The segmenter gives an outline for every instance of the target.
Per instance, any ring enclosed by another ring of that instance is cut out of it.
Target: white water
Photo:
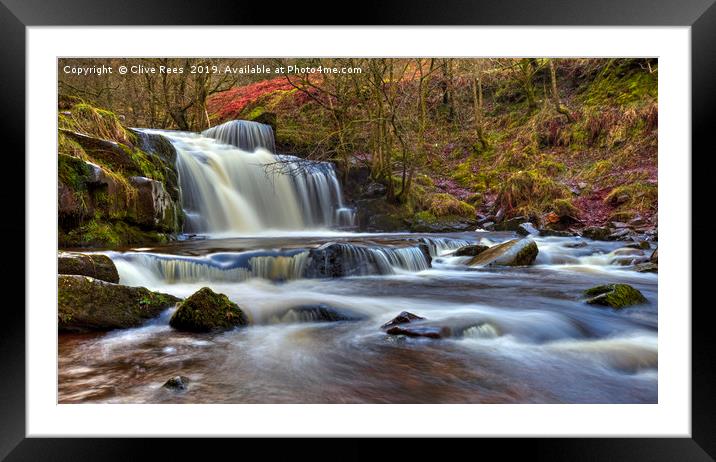
[[[156,131],[170,140],[177,152],[177,167],[183,207],[186,215],[184,231],[190,233],[236,235],[260,234],[268,231],[320,229],[353,226],[353,211],[343,203],[341,187],[331,163],[306,161],[293,156],[277,155],[268,150],[273,148],[273,136],[269,126],[241,121],[234,121],[206,131],[203,135],[192,133],[168,131]]]

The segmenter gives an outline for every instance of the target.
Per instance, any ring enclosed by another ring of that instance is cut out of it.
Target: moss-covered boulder
[[[206,332],[230,329],[234,327],[248,325],[248,318],[238,305],[230,301],[226,295],[213,292],[210,288],[204,287],[179,304],[176,311],[170,321],[170,326],[178,330],[194,332]]]
[[[108,282],[119,283],[119,276],[116,267],[113,262],[108,256],[101,254],[85,254],[73,252],[60,252],[58,255],[58,274],[91,276],[90,277]]]
[[[471,266],[524,266],[531,265],[536,259],[538,252],[538,248],[535,242],[530,239],[515,239],[493,246],[474,257],[467,264]]]
[[[79,275],[58,275],[58,330],[62,332],[78,332],[101,331],[138,326],[147,320],[160,314],[163,310],[172,306],[180,299],[171,295],[154,292],[142,287],[131,287],[99,280],[91,277]]]
[[[619,309],[633,305],[642,304],[647,302],[647,300],[640,291],[627,284],[609,284],[607,285],[602,285],[591,288],[584,291],[584,295],[589,297],[585,303],[596,305],[608,306],[615,309]]]

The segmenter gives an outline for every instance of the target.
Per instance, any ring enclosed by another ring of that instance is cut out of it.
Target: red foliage
[[[281,90],[290,90],[294,88],[284,77],[279,77],[274,79],[261,81],[248,85],[231,89],[211,96],[207,102],[207,109],[212,116],[217,119],[222,121],[236,118],[247,105],[267,94]]]

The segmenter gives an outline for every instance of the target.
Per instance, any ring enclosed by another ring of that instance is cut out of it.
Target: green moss
[[[591,298],[587,299],[586,303],[591,304],[607,306],[618,309],[637,304],[647,303],[647,299],[638,290],[627,284],[611,284],[607,285],[602,285],[591,288],[584,291],[584,295]]]
[[[557,199],[553,201],[551,207],[553,212],[560,217],[575,217],[579,215],[579,208],[575,207],[570,199]]]
[[[122,126],[117,115],[110,111],[98,108],[86,103],[78,103],[73,106],[68,113],[62,113],[58,114],[58,127],[64,129],[107,140],[111,140],[122,143],[128,143],[132,144],[137,141],[136,136]]]
[[[223,329],[228,329],[236,326],[248,324],[248,319],[241,309],[234,303],[230,301],[226,295],[213,292],[210,288],[204,287],[178,305],[177,310],[170,320],[170,324],[174,329],[196,332],[206,332]]]
[[[475,207],[465,202],[459,200],[447,193],[440,193],[431,195],[429,209],[430,213],[436,217],[443,217],[453,215],[461,217],[474,218],[476,214],[476,210]]]
[[[538,215],[550,211],[555,205],[555,201],[559,199],[565,199],[569,197],[569,192],[566,187],[545,176],[535,169],[527,171],[519,171],[509,176],[500,187],[497,200],[501,207],[513,214],[520,214],[529,216]]]
[[[640,102],[650,99],[658,99],[658,73],[655,65],[651,70],[632,59],[615,59],[599,74],[593,82],[586,86],[580,98],[585,105],[603,105],[612,104],[625,105],[631,103]]]
[[[74,191],[77,192],[86,190],[86,181],[88,176],[91,172],[90,167],[86,162],[81,159],[64,154],[58,154],[58,176],[59,180]]]
[[[633,212],[642,212],[657,209],[658,189],[656,184],[640,182],[614,187],[604,199],[605,203]]]

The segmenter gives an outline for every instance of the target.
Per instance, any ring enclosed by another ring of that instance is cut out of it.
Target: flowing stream
[[[263,167],[281,157],[265,150],[265,142],[238,148],[204,135],[173,133],[167,135],[176,147],[184,207],[196,214],[188,229],[211,238],[189,239],[151,248],[106,251],[118,267],[120,283],[187,297],[205,285],[228,296],[248,314],[250,326],[220,333],[194,334],[175,331],[167,325],[174,307],[143,326],[106,333],[61,335],[59,345],[59,402],[127,403],[657,403],[657,275],[628,270],[629,261],[649,252],[618,250],[624,243],[553,237],[534,238],[540,251],[535,266],[476,268],[465,265],[470,257],[455,257],[454,250],[472,242],[492,245],[515,237],[514,233],[406,234],[362,234],[339,231],[342,199],[333,168],[323,164],[317,173],[303,167],[298,175],[281,171],[266,175]],[[644,294],[649,303],[618,311],[585,305],[581,291],[595,285],[615,282],[629,283]],[[402,311],[411,311],[436,325],[449,327],[451,335],[443,340],[389,336],[379,327]],[[334,249],[343,265],[341,277],[327,277],[315,268],[316,256],[326,248]],[[178,375],[190,377],[188,390],[178,393],[161,388],[166,379]],[[218,138],[238,146],[242,143],[225,134]],[[325,321],[326,309],[343,320]]]

